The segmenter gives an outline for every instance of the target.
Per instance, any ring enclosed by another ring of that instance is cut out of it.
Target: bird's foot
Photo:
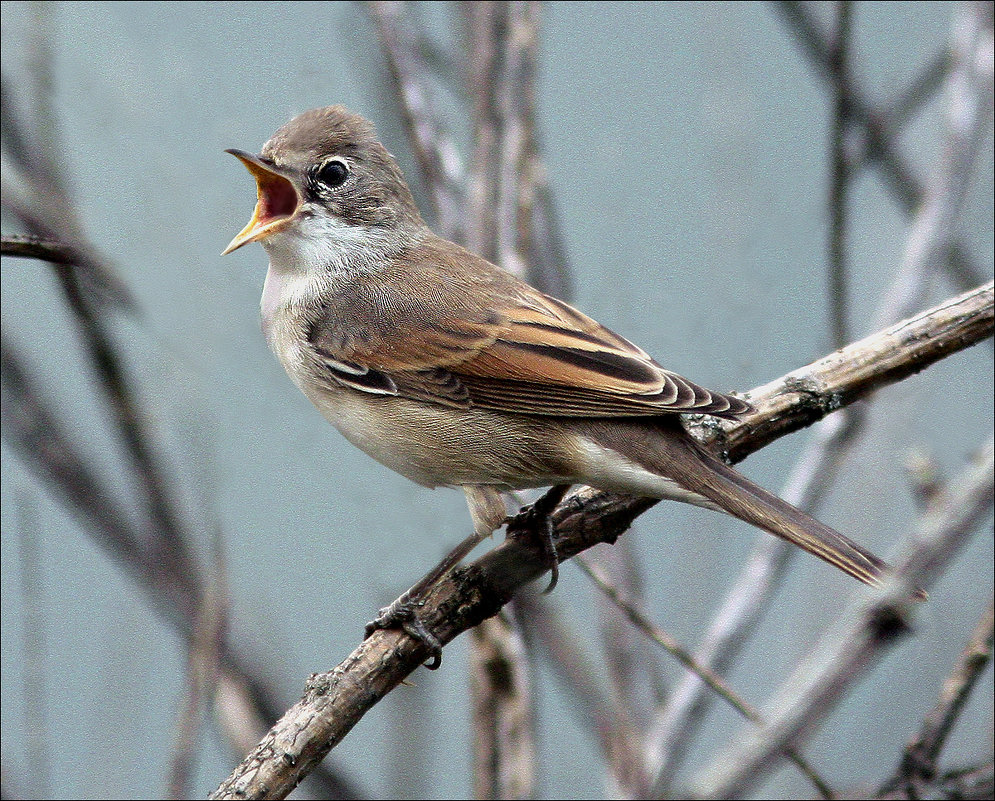
[[[514,536],[518,533],[537,539],[542,550],[544,565],[550,570],[550,579],[544,593],[549,594],[558,583],[559,571],[559,558],[555,544],[555,529],[551,515],[568,490],[570,485],[554,485],[545,495],[506,520],[509,535]]]
[[[435,671],[442,663],[442,645],[438,638],[427,628],[419,613],[425,602],[420,598],[412,596],[409,590],[389,605],[379,610],[375,619],[366,624],[364,639],[369,637],[376,631],[382,629],[400,629],[427,648],[430,654],[430,659],[424,666]]]

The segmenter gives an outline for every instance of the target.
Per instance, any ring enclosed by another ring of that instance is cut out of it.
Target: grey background
[[[282,123],[305,108],[341,102],[371,117],[409,175],[414,175],[375,37],[363,9],[353,4],[176,3],[58,3],[52,17],[62,164],[89,231],[137,296],[143,316],[116,325],[194,521],[219,520],[226,539],[232,599],[232,637],[243,638],[292,704],[309,673],[336,665],[354,646],[373,610],[409,585],[466,532],[468,519],[461,492],[424,490],[390,473],[347,444],[293,387],[263,343],[257,316],[266,256],[254,245],[222,260],[218,254],[250,216],[253,181],[224,148],[256,149]],[[718,390],[749,389],[828,351],[824,287],[829,103],[819,80],[767,4],[555,4],[547,7],[541,36],[540,133],[574,273],[576,305],[647,349],[668,367]],[[18,555],[25,515],[36,515],[41,556],[37,609],[44,623],[48,793],[69,798],[161,795],[183,675],[183,649],[133,585],[2,445],[2,754],[5,791],[41,793],[22,690],[25,595]],[[991,428],[992,350],[985,344],[880,394],[869,434],[819,517],[885,556],[915,518],[902,465],[909,446],[925,447],[952,473]],[[982,533],[933,592],[914,638],[897,649],[840,709],[810,747],[821,770],[841,784],[882,777],[893,765],[991,593],[992,538]],[[464,642],[455,642],[440,672],[421,671],[363,720],[333,756],[370,796],[459,797],[469,793],[470,736]],[[706,512],[665,504],[642,518],[632,535],[644,560],[654,619],[690,645],[700,634],[720,593],[760,533]],[[87,437],[89,457],[111,476],[118,470],[118,448],[91,409],[95,396],[52,278],[38,262],[4,259],[2,271],[3,326]],[[800,557],[773,613],[730,677],[748,699],[761,701],[860,587],[812,558]],[[864,86],[881,102],[892,97],[948,39],[950,6],[941,3],[857,4],[855,61]],[[862,334],[903,249],[907,221],[871,172],[856,182],[852,200],[853,327]],[[604,792],[595,745],[549,674],[540,671],[541,790],[548,797],[599,797]],[[961,222],[977,262],[992,267],[992,148],[989,140]],[[950,754],[968,762],[991,749],[992,679],[988,671],[953,739]],[[936,158],[943,102],[937,97],[909,126],[901,142],[926,175]],[[748,475],[776,490],[807,436],[802,433],[764,450],[743,466]],[[25,3],[2,5],[3,68],[15,81],[24,68]],[[590,611],[590,589],[569,564],[554,598],[582,626]],[[214,737],[206,737],[196,791],[212,790],[236,760]],[[795,771],[784,769],[762,789],[765,798],[809,793]],[[722,708],[710,715],[708,742],[739,729],[734,714]],[[426,12],[442,41],[448,41],[446,9],[432,5]],[[933,301],[951,293],[939,282]]]

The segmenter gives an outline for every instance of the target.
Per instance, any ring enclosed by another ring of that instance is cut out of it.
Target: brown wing
[[[336,380],[364,391],[400,395],[453,406],[475,405],[501,411],[550,416],[647,416],[670,412],[698,412],[731,417],[750,409],[746,401],[707,390],[663,368],[638,347],[563,302],[543,294],[469,252],[433,240],[422,245],[407,262],[397,262],[388,269],[352,280],[347,290],[326,299],[325,313],[311,327],[310,340]],[[406,286],[403,298],[396,287]]]

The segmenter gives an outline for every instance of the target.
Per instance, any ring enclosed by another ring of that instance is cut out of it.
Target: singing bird
[[[540,291],[474,253],[433,233],[421,217],[401,171],[367,120],[339,106],[306,111],[280,128],[257,155],[230,149],[256,179],[258,200],[251,220],[223,252],[259,241],[270,257],[261,304],[265,338],[295,384],[349,441],[388,467],[426,487],[460,487],[465,491],[477,536],[488,536],[501,525],[507,513],[500,493],[515,489],[580,484],[641,496],[676,499],[725,512],[798,545],[863,582],[879,584],[885,563],[854,542],[765,490],[702,448],[680,425],[680,413],[699,413],[734,419],[751,408],[745,400],[708,390],[661,366],[643,350],[561,300]]]

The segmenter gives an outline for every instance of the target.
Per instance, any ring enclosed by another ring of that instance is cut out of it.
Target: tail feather
[[[885,562],[847,537],[817,520],[759,486],[699,446],[683,429],[678,421],[663,418],[651,428],[644,423],[625,423],[615,420],[609,425],[589,425],[586,434],[595,433],[598,441],[656,474],[670,479],[692,493],[701,496],[731,515],[791,542],[866,584],[879,586],[888,567]]]
[[[698,485],[695,489],[736,517],[791,542],[868,585],[879,586],[888,565],[875,555],[841,533],[817,520],[747,479],[728,465],[695,447],[696,454],[713,473],[709,480],[694,482]]]

